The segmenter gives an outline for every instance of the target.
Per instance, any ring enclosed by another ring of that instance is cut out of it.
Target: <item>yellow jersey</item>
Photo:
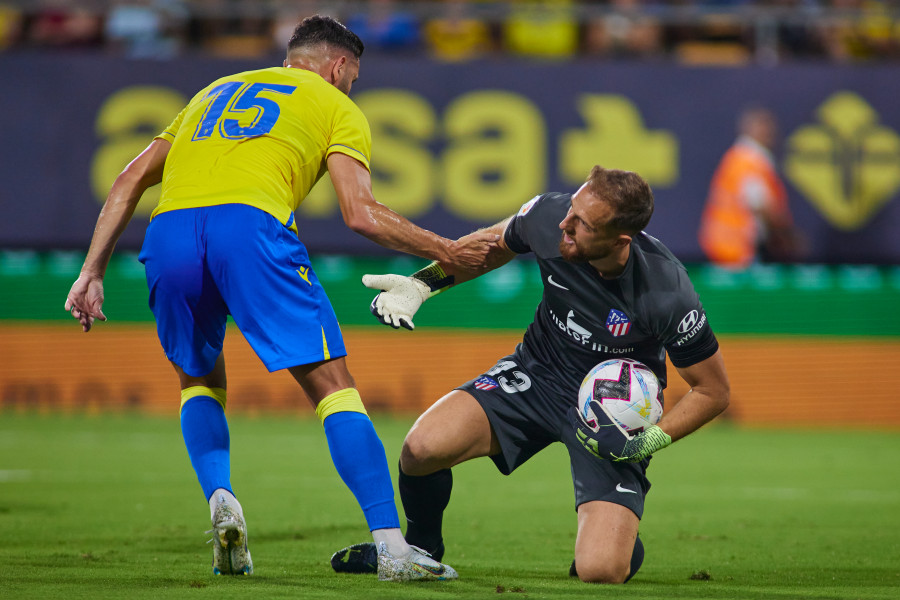
[[[371,135],[367,120],[350,98],[314,72],[295,68],[275,67],[235,74],[217,80],[196,94],[168,128],[156,137],[173,143],[164,167],[160,202],[150,217],[172,210],[234,203],[251,205],[271,214],[286,226],[292,218],[292,214],[327,169],[326,157],[335,151],[359,160],[369,170]]]

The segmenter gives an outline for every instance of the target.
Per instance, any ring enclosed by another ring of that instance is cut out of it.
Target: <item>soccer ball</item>
[[[592,368],[581,384],[578,399],[578,414],[582,423],[596,433],[600,427],[593,407],[598,404],[612,422],[619,426],[626,435],[630,437],[657,423],[660,419],[663,411],[661,386],[656,376],[646,365],[632,359],[615,359],[605,361]]]

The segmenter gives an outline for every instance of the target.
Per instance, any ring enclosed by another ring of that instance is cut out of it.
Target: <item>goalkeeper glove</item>
[[[414,326],[412,318],[423,302],[429,298],[431,291],[428,285],[417,278],[394,274],[376,275],[367,274],[363,276],[362,282],[366,287],[382,291],[372,301],[370,305],[370,312],[382,323],[397,329],[401,326],[409,330],[413,330]]]
[[[366,287],[382,290],[380,294],[374,298],[370,306],[370,311],[379,321],[396,329],[403,327],[410,330],[415,329],[411,318],[425,300],[444,291],[454,285],[455,277],[446,273],[436,261],[408,277],[394,274],[382,275],[364,275],[362,281]]]
[[[592,402],[592,407],[600,429],[596,433],[586,426],[579,417],[577,407],[571,407],[568,414],[571,423],[575,430],[577,439],[589,452],[599,458],[619,462],[639,462],[648,457],[656,451],[669,446],[672,442],[671,437],[659,427],[655,425],[635,435],[630,435],[612,421],[598,402]]]

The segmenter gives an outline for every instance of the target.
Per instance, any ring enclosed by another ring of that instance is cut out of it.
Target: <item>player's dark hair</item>
[[[615,214],[608,224],[615,229],[629,235],[634,235],[645,229],[653,213],[654,207],[654,198],[651,188],[644,179],[634,172],[611,169],[595,166],[588,177],[589,189],[594,195],[610,204]]]
[[[364,50],[364,44],[358,36],[337,20],[329,16],[315,15],[302,20],[295,29],[287,45],[287,53],[299,48],[318,45],[323,43],[335,46],[350,52],[359,60]]]

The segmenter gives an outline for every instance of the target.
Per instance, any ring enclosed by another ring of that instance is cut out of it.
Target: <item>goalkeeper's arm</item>
[[[658,426],[670,436],[673,442],[695,431],[725,410],[729,404],[730,386],[721,351],[717,350],[713,356],[693,365],[677,369],[678,373],[690,387],[689,391],[670,409],[666,411]]]
[[[397,328],[402,327],[412,330],[414,326],[412,318],[418,309],[425,300],[446,290],[453,286],[468,281],[509,262],[516,255],[506,246],[503,235],[511,217],[496,224],[463,237],[458,241],[463,242],[471,236],[487,233],[497,234],[499,238],[496,246],[490,249],[483,268],[474,270],[462,265],[445,263],[436,261],[409,276],[395,275],[364,275],[363,284],[370,288],[382,291],[370,304],[370,311],[381,323]]]

